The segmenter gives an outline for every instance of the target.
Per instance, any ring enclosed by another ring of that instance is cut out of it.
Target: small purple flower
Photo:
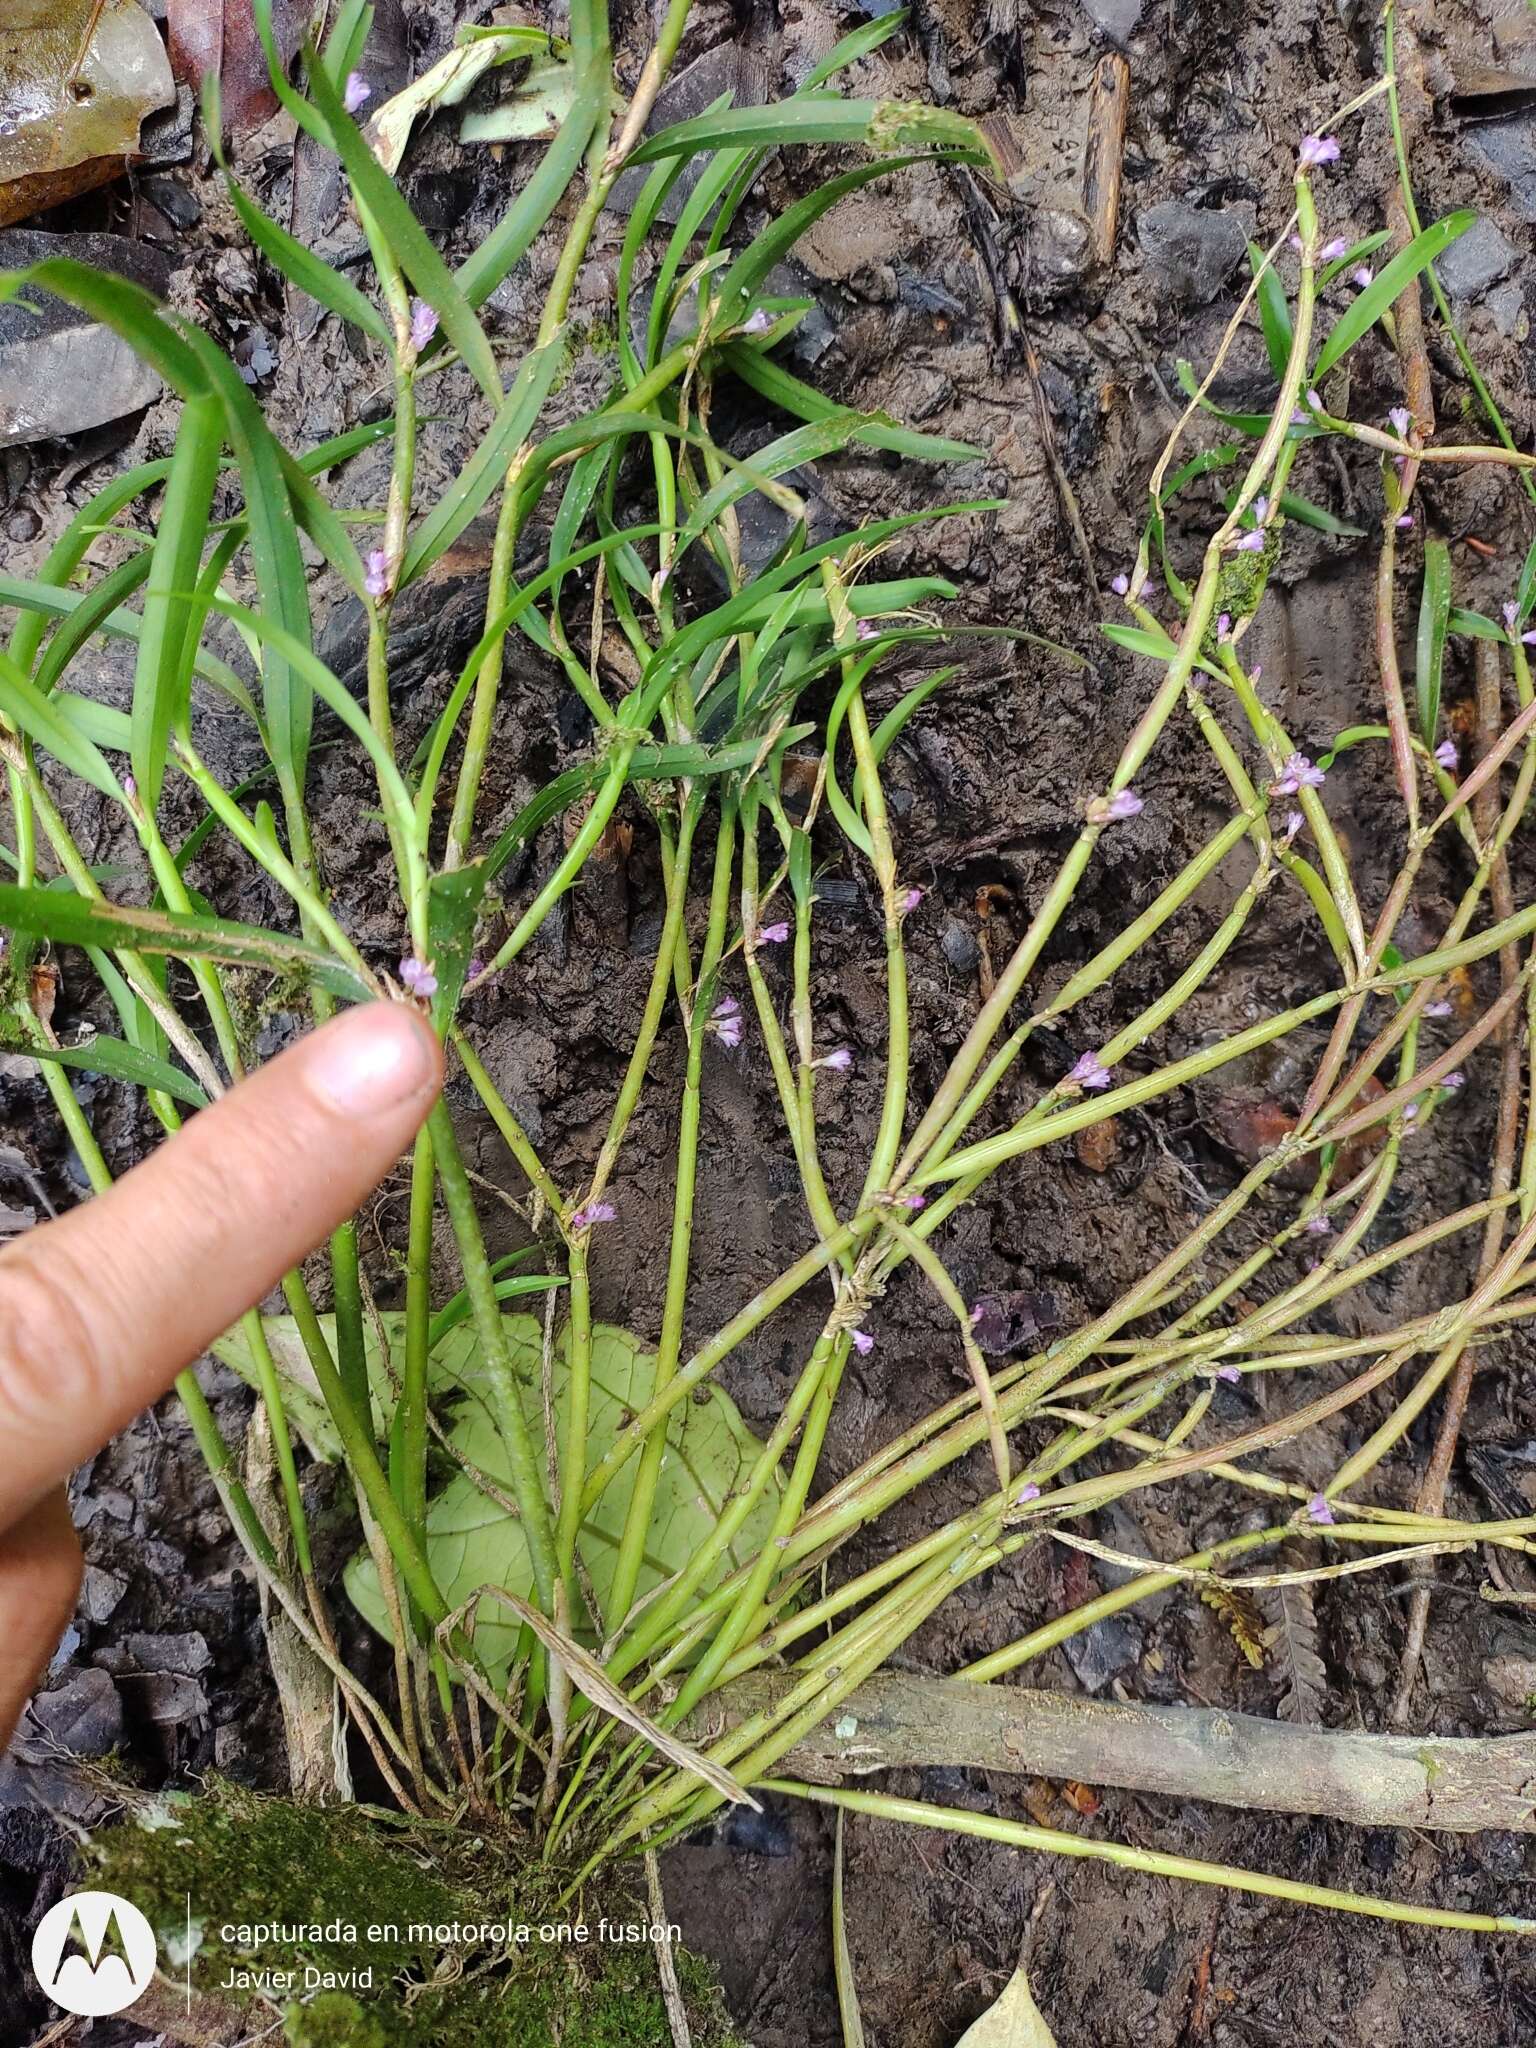
[[[872,1335],[862,1329],[853,1329],[850,1334],[854,1348],[860,1356],[868,1356],[874,1348],[875,1341]]]
[[[1251,509],[1255,520],[1262,523],[1268,517],[1269,505],[1269,498],[1263,494],[1259,494],[1253,499]]]
[[[1241,534],[1232,542],[1233,551],[1253,552],[1262,550],[1265,544],[1265,533],[1263,528],[1257,527]]]
[[[760,927],[757,933],[757,943],[771,945],[782,944],[788,940],[790,927],[787,920],[779,920],[764,926]]]
[[[1286,759],[1281,775],[1271,785],[1272,793],[1279,795],[1293,794],[1304,788],[1318,788],[1326,779],[1325,771],[1319,767],[1304,753],[1294,750]]]
[[[1310,423],[1308,415],[1301,407],[1293,408],[1290,424],[1294,426],[1305,426]]]
[[[1389,422],[1399,437],[1404,440],[1408,438],[1412,423],[1411,415],[1405,406],[1396,406],[1389,411]]]
[[[923,889],[915,886],[903,891],[898,900],[898,907],[903,914],[914,912],[923,900],[925,893]]]
[[[1338,236],[1326,243],[1319,251],[1319,260],[1328,263],[1334,262],[1345,255],[1348,245],[1344,237]]]
[[[485,971],[485,961],[478,955],[472,955],[466,966],[466,981],[476,981]]]
[[[1240,1383],[1242,1376],[1240,1369],[1236,1365],[1228,1363],[1217,1367],[1215,1373],[1216,1378],[1230,1384]]]
[[[1439,999],[1426,1005],[1423,1013],[1426,1018],[1442,1019],[1451,1016],[1453,1007],[1450,1001],[1445,999]]]
[[[1287,238],[1289,246],[1299,254],[1303,251],[1303,243],[1300,234],[1293,231]]]
[[[1308,1219],[1304,1226],[1305,1234],[1316,1237],[1329,1236],[1332,1232],[1332,1223],[1326,1214],[1319,1212]]]
[[[123,776],[121,786],[125,797],[130,805],[136,804],[138,799],[138,787],[136,777],[130,772]]]
[[[1229,613],[1223,612],[1216,621],[1216,637],[1219,643],[1228,641],[1231,636],[1231,618]]]
[[[855,1062],[852,1051],[846,1047],[838,1047],[812,1064],[839,1072],[849,1071]]]
[[[1448,738],[1438,744],[1434,751],[1434,759],[1445,771],[1454,773],[1459,763],[1458,750],[1454,741]]]
[[[1412,529],[1415,523],[1414,514],[1405,512],[1397,517],[1395,524],[1398,530],[1405,530]]]
[[[1307,1506],[1307,1513],[1312,1522],[1319,1525],[1334,1525],[1337,1520],[1325,1495],[1320,1492],[1312,1497]]]
[[[1040,1498],[1041,1490],[1037,1483],[1029,1482],[1019,1489],[1015,1495],[1015,1504],[1024,1504]]]
[[[1289,847],[1305,824],[1304,814],[1296,810],[1287,812],[1284,820],[1283,843]]]
[[[895,1195],[891,1198],[893,1206],[916,1212],[926,1207],[927,1198],[915,1191]]]
[[[1085,1052],[1079,1058],[1066,1077],[1066,1082],[1088,1090],[1102,1090],[1111,1084],[1111,1070],[1102,1065],[1094,1053]]]
[[[1129,577],[1123,572],[1112,578],[1111,587],[1115,594],[1124,597],[1129,594],[1130,586]]]
[[[412,993],[423,998],[429,998],[437,993],[438,985],[437,978],[430,965],[413,955],[403,958],[399,964],[399,977],[403,985]]]
[[[1139,815],[1144,808],[1144,800],[1131,789],[1127,788],[1106,797],[1096,797],[1089,803],[1086,814],[1089,823],[1099,825],[1129,820]]]
[[[727,996],[717,1005],[711,1017],[710,1026],[722,1045],[730,1050],[736,1049],[742,1041],[743,1023],[739,1005],[735,998]]]
[[[1335,137],[1309,134],[1303,138],[1298,150],[1298,167],[1304,171],[1320,167],[1338,161],[1341,147]]]
[[[1465,1074],[1458,1070],[1447,1074],[1442,1078],[1441,1085],[1446,1090],[1454,1092],[1462,1088],[1465,1084]]]
[[[1367,265],[1360,265],[1351,272],[1351,281],[1363,290],[1369,287],[1374,281],[1374,271]]]
[[[413,349],[418,353],[426,347],[433,337],[438,327],[438,313],[430,306],[419,299],[413,301],[410,322],[410,339]]]
[[[970,1321],[973,1327],[982,1321],[986,1313],[986,1307],[984,1303],[978,1302],[972,1306],[970,1313]]]
[[[350,115],[355,115],[372,96],[372,88],[358,71],[354,70],[348,74],[345,84],[343,98],[344,109]]]
[[[1309,388],[1305,394],[1306,403],[1314,412],[1321,412],[1323,408],[1323,403],[1317,391]]]
[[[1412,1123],[1416,1121],[1419,1114],[1420,1105],[1416,1098],[1404,1104],[1403,1117],[1405,1123]]]
[[[765,335],[773,325],[772,317],[765,308],[756,308],[743,325],[742,332],[749,335]]]
[[[388,564],[385,550],[379,549],[369,552],[366,558],[364,588],[369,597],[377,600],[385,595],[388,585]]]
[[[572,1234],[587,1230],[597,1223],[615,1220],[617,1212],[613,1204],[604,1200],[596,1200],[577,1208],[568,1219],[568,1229]]]

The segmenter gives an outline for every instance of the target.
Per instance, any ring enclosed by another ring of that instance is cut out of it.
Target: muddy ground
[[[986,642],[896,749],[890,775],[904,874],[929,892],[910,924],[917,1100],[929,1093],[978,1005],[978,950],[1016,937],[1149,693],[1149,673],[1096,634],[1139,531],[1146,478],[1175,416],[1178,358],[1207,363],[1234,304],[1243,240],[1284,220],[1295,141],[1378,75],[1374,10],[1341,3],[923,5],[910,28],[863,68],[862,90],[928,96],[999,124],[1018,157],[1010,190],[908,173],[844,204],[800,253],[820,305],[797,368],[831,395],[982,446],[984,464],[932,474],[876,456],[824,462],[807,484],[819,532],[958,495],[1006,497],[1006,510],[920,533],[885,560],[952,576],[958,620],[1028,625],[1089,655],[1092,677]],[[943,2048],[997,1991],[1025,1944],[1036,1991],[1063,2048],[1536,2044],[1536,1948],[1383,1925],[860,1821],[848,1830],[848,1918],[867,2035],[883,2048]],[[281,1723],[261,1666],[255,1599],[172,1402],[82,1473],[75,1492],[92,1568],[76,1632],[55,1669],[56,1721],[111,1729],[147,1778],[184,1778],[210,1766],[281,1783]],[[1031,1154],[951,1228],[946,1256],[966,1296],[1021,1290],[1048,1326],[1067,1330],[1107,1304],[1241,1172],[1242,1103],[1276,1084],[1253,1072],[1122,1120],[1113,1157]],[[1428,99],[1413,165],[1423,217],[1474,206],[1482,254],[1453,272],[1465,334],[1521,446],[1533,437],[1536,42],[1523,17],[1441,2],[1408,8]],[[471,1026],[493,1075],[565,1183],[591,1161],[628,1048],[660,913],[654,851],[639,813],[516,970],[473,1001]],[[1111,1792],[1084,1815],[1055,1786],[934,1771],[891,1778],[890,1789],[1159,1849],[1439,1905],[1532,1913],[1536,1861],[1522,1838],[1370,1833]],[[666,1860],[668,1905],[719,1967],[734,2011],[756,2048],[817,2048],[840,2041],[829,1948],[830,1832],[816,1813],[779,1810],[756,1846],[684,1845]],[[378,413],[382,396],[334,326],[284,302],[198,160],[168,175],[190,205],[120,187],[50,222],[168,238],[181,265],[175,295],[253,358],[273,421],[296,448]],[[763,1060],[710,1055],[694,1293],[702,1335],[804,1247],[806,1222]],[[1374,542],[1291,531],[1255,644],[1270,701],[1311,748],[1376,711],[1365,635]],[[1205,748],[1175,732],[1138,780],[1147,808],[1111,835],[1039,978],[1049,988],[1154,895],[1228,813]],[[878,905],[848,863],[828,871],[816,980],[817,1034],[861,1055],[853,1075],[827,1081],[827,1167],[835,1198],[856,1192],[877,1114],[883,1018]],[[1195,1598],[1170,1594],[1073,1659],[1056,1652],[1024,1675],[1034,1684],[1273,1711],[1274,1687]],[[1518,1613],[1465,1597],[1484,1575],[1474,1558],[1444,1568],[1415,1725],[1454,1734],[1522,1728],[1536,1685],[1536,1635]],[[956,1388],[960,1359],[941,1313],[905,1271],[879,1306],[879,1344],[851,1367],[824,1466],[829,1481]],[[679,1047],[668,1038],[614,1193],[624,1225],[594,1247],[597,1313],[653,1336],[660,1312]],[[160,406],[125,426],[5,457],[7,560],[20,573],[113,468],[167,448],[174,415]],[[1088,1595],[1097,1571],[1039,1545],[962,1591],[905,1651],[912,1668],[952,1671]],[[1164,1040],[1166,1056],[1332,983],[1311,924],[1281,893]],[[1329,1724],[1385,1726],[1407,1603],[1381,1573],[1319,1590]],[[1517,487],[1490,470],[1426,483],[1422,524],[1451,541],[1458,601],[1492,612],[1511,593],[1534,521]],[[359,764],[339,747],[314,762],[316,833],[350,927],[385,959],[399,939],[380,876],[386,852]],[[1450,1497],[1453,1512],[1487,1514],[1489,1475],[1536,1471],[1536,1381],[1529,1339],[1485,1353]],[[489,833],[582,747],[585,721],[550,672],[519,651],[506,692],[484,825]],[[398,629],[396,713],[407,746],[426,728],[474,631],[481,559],[473,536]],[[1392,1235],[1483,1191],[1495,1054],[1482,1052],[1434,1150],[1411,1151],[1379,1230]],[[681,63],[734,44],[769,92],[794,83],[852,19],[805,0],[735,10],[703,0]],[[1097,63],[1116,48],[1129,58],[1130,108],[1118,244],[1102,269],[1086,253],[1079,209],[1088,96]],[[404,182],[459,251],[493,218],[519,165],[467,155],[442,125],[414,146]],[[21,1984],[26,1926],[60,1885],[62,1837],[34,1807],[0,1812],[0,1981]],[[1344,756],[1326,792],[1373,908],[1397,858],[1393,799],[1378,749]],[[1197,1483],[1165,1489],[1096,1532],[1121,1546],[1172,1557],[1240,1527],[1229,1495]],[[1393,169],[1379,109],[1346,129],[1343,162],[1325,183],[1326,229],[1354,238],[1380,226]],[[806,1298],[732,1362],[726,1383],[752,1424],[773,1418],[819,1314]],[[1084,1020],[1099,1041],[1209,935],[1231,898],[1213,884]],[[33,1080],[0,1080],[8,1135],[58,1206],[82,1191]],[[1349,1328],[1394,1322],[1465,1290],[1473,1254],[1462,1242],[1354,1302]],[[852,1571],[980,1494],[981,1461],[961,1466],[839,1562]],[[1342,518],[1371,527],[1379,494],[1366,466],[1313,456],[1300,487]],[[1370,1405],[1274,1457],[1275,1469],[1318,1481],[1381,1417]],[[420,67],[447,46],[456,10],[435,0],[395,20],[394,64]],[[525,340],[551,259],[544,249],[496,297],[497,341]],[[1378,419],[1400,396],[1394,362],[1375,342],[1353,357],[1352,413]],[[116,1167],[149,1137],[119,1090],[80,1081]],[[370,1210],[369,1265],[385,1300],[404,1221],[403,1177]],[[1271,383],[1257,329],[1244,329],[1219,391],[1235,407],[1266,402]],[[425,489],[455,470],[477,420],[450,404],[424,437]],[[292,153],[271,132],[246,149],[246,169],[274,211],[292,202]],[[359,239],[323,182],[306,175],[296,204],[333,256]],[[1430,942],[1465,879],[1452,856],[1415,896],[1413,946]],[[829,167],[812,153],[769,165],[755,203],[776,209]],[[1376,1476],[1379,1500],[1411,1499],[1435,1414]],[[225,864],[197,879],[233,915],[269,909],[250,873]],[[1468,404],[1467,383],[1433,322],[1430,347],[1444,423]],[[499,1143],[457,1102],[478,1172],[516,1188]],[[1079,1049],[1040,1040],[1015,1083],[1020,1103]],[[339,482],[347,503],[379,502],[381,469],[363,456]],[[1230,1431],[1264,1396],[1219,1387],[1212,1419]],[[573,410],[608,373],[593,350],[555,405]],[[616,35],[631,71],[649,28],[639,9],[619,8]],[[210,1368],[225,1429],[241,1428],[243,1391]],[[0,2041],[26,2041],[43,2013],[23,2003],[0,2020]],[[1021,310],[1038,369],[998,315],[999,283]],[[356,657],[344,607],[323,636],[340,669]],[[93,858],[113,854],[104,819],[80,818]],[[742,403],[739,445],[766,438],[769,422]],[[518,1220],[493,1209],[498,1251],[519,1241]],[[1456,654],[1448,687],[1464,700],[1471,672]],[[548,834],[512,893],[552,859]],[[580,316],[605,317],[601,272]],[[66,978],[61,1023],[85,990]]]

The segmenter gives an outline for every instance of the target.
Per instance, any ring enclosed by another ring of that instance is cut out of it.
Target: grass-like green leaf
[[[502,386],[489,343],[473,309],[429,237],[343,107],[341,96],[310,48],[305,47],[310,88],[330,144],[343,163],[359,202],[366,208],[400,266],[423,300],[437,313],[443,331],[487,396],[499,407],[502,400]]]
[[[921,155],[909,153],[867,163],[827,182],[777,215],[732,264],[719,284],[717,301],[723,326],[736,328],[746,319],[763,282],[778,263],[785,259],[804,234],[843,198],[882,177],[924,160]],[[742,113],[774,110],[742,109]],[[840,106],[858,103],[835,101]]]
[[[380,310],[344,275],[332,267],[258,207],[240,185],[215,140],[215,152],[232,203],[250,238],[285,279],[344,321],[369,334],[391,352],[395,343],[391,327]],[[216,74],[210,73],[205,85],[204,133],[213,139],[219,136]]]
[[[57,759],[61,765],[100,792],[121,802],[124,795],[113,772],[98,747],[62,714],[54,698],[44,695],[23,669],[7,655],[0,655],[0,711],[11,724]]]
[[[717,352],[728,368],[746,384],[783,411],[810,423],[830,418],[840,410],[835,403],[775,363],[761,348],[734,339]],[[882,415],[863,415],[863,423],[852,438],[863,445],[917,460],[940,462],[979,460],[983,452],[967,443],[908,429]]]
[[[11,577],[0,571],[0,604],[16,605],[44,624],[50,618],[72,623],[78,613],[92,605],[96,588],[84,593],[60,586]],[[257,713],[243,682],[227,664],[201,648],[194,659],[194,670],[237,704],[246,715],[259,724]],[[138,641],[143,624],[138,613],[118,604],[98,620],[98,629],[109,636]],[[42,687],[43,663],[39,663],[36,677]],[[148,574],[148,554],[145,550],[143,573]]]
[[[1174,659],[1179,651],[1173,640],[1165,632],[1112,622],[1101,622],[1100,630],[1112,643],[1134,653],[1167,663]]]
[[[1508,635],[1502,622],[1497,622],[1477,612],[1452,605],[1448,618],[1449,635],[1490,640],[1507,645]]]
[[[673,155],[688,156],[724,148],[765,148],[812,143],[856,144],[882,151],[943,150],[962,160],[997,172],[996,158],[977,125],[963,116],[922,104],[845,98],[833,93],[803,92],[781,102],[715,110],[676,124],[648,138],[629,158],[630,165],[654,162]]]
[[[70,1068],[102,1076],[148,1090],[159,1092],[193,1108],[203,1108],[208,1100],[202,1089],[185,1073],[165,1059],[153,1056],[118,1038],[100,1034],[81,1046],[51,1046],[29,1042],[26,1047],[27,1055]]]
[[[191,594],[197,584],[222,442],[223,410],[212,394],[187,400],[165,490],[143,610],[135,671],[132,713],[131,760],[142,803],[152,816],[158,808],[171,729],[181,722],[203,616]]]
[[[0,926],[50,939],[56,943],[117,949],[130,948],[182,958],[209,958],[287,975],[296,973],[313,980],[349,1001],[365,1000],[376,994],[330,955],[302,941],[263,928],[214,917],[140,908],[120,908],[54,889],[0,884]]]
[[[1325,376],[1381,317],[1409,285],[1475,222],[1476,213],[1468,209],[1451,214],[1425,229],[1384,266],[1371,285],[1361,292],[1330,330],[1310,375],[1313,384]]]
[[[1293,330],[1288,300],[1283,282],[1272,265],[1265,267],[1263,251],[1251,240],[1247,246],[1251,273],[1258,280],[1257,295],[1262,332],[1271,368],[1277,380],[1284,377],[1289,361],[1292,344]]]
[[[1536,541],[1533,541],[1524,559],[1518,583],[1515,601],[1518,625],[1524,629],[1536,604]]]
[[[575,179],[594,131],[608,103],[612,84],[606,49],[594,62],[592,53],[578,52],[575,59],[576,89],[572,106],[528,181],[495,228],[457,270],[454,280],[468,307],[479,307],[524,256]]]
[[[1421,735],[1426,745],[1433,749],[1439,720],[1444,654],[1451,607],[1451,573],[1449,545],[1444,541],[1428,540],[1424,549],[1424,568],[1417,636],[1416,667],[1416,700]]]
[[[400,588],[425,572],[454,542],[504,482],[511,461],[529,434],[566,355],[565,341],[559,335],[524,358],[491,427],[459,475],[418,528],[407,549],[398,580]]]

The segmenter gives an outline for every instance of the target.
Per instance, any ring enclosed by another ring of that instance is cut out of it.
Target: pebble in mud
[[[946,962],[957,974],[966,975],[974,973],[979,960],[979,949],[974,935],[958,922],[951,920],[945,927],[941,937],[941,946]]]
[[[1252,225],[1251,209],[1208,209],[1171,199],[1147,209],[1137,221],[1137,238],[1157,281],[1174,297],[1192,304],[1204,304],[1213,298],[1244,257]]]
[[[1079,1634],[1068,1638],[1063,1646],[1067,1659],[1080,1683],[1090,1692],[1100,1691],[1115,1677],[1133,1667],[1139,1660],[1143,1644],[1142,1632],[1135,1623],[1122,1616],[1109,1615]]]
[[[1476,299],[1505,276],[1516,259],[1516,250],[1493,222],[1481,216],[1448,247],[1436,267],[1442,283],[1453,301]]]

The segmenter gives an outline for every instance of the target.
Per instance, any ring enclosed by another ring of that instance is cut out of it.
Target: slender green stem
[[[472,1191],[447,1106],[440,1099],[427,1120],[436,1168],[459,1252],[464,1282],[470,1300],[482,1361],[491,1381],[498,1424],[509,1461],[509,1470],[541,1609],[552,1616],[557,1573],[554,1534],[539,1456],[523,1405],[519,1382],[506,1337]],[[441,1611],[430,1619],[443,1619]]]

